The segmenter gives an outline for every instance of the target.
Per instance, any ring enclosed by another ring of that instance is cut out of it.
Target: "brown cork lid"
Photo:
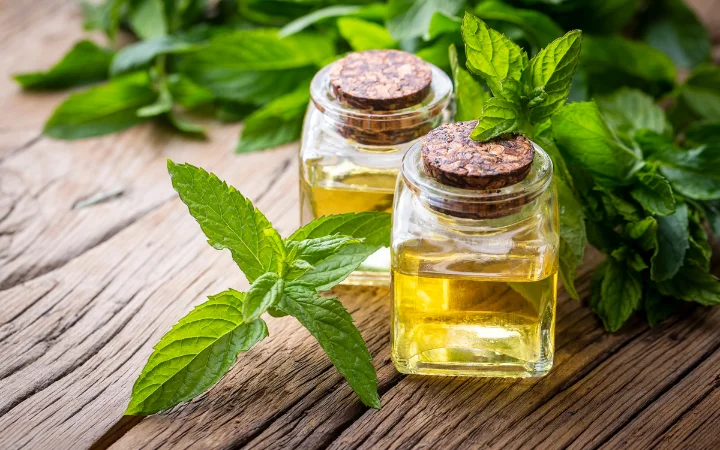
[[[422,141],[421,146],[422,161],[426,172],[437,181],[449,186],[482,190],[498,189],[518,183],[524,179],[530,171],[534,156],[534,148],[531,142],[523,136],[500,137],[486,142],[474,141],[470,136],[478,121],[468,121],[443,125],[428,133]]]
[[[330,73],[330,86],[340,102],[350,107],[362,110],[391,111],[411,107],[421,102],[429,94],[432,78],[432,71],[430,65],[412,54],[397,50],[370,50],[351,54],[333,64]]]

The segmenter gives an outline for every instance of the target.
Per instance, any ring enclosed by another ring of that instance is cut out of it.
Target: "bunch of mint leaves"
[[[568,30],[581,29],[591,33],[584,40],[580,63],[574,78],[571,100],[580,101],[627,86],[638,88],[655,96],[676,95],[676,68],[691,70],[710,60],[710,40],[707,31],[683,0],[557,0],[549,1],[527,0],[390,0],[386,1],[352,0],[341,2],[323,0],[99,0],[80,0],[87,29],[104,31],[114,51],[87,40],[79,42],[48,71],[16,75],[17,82],[25,89],[63,89],[91,83],[103,83],[72,95],[56,109],[45,125],[44,134],[59,139],[75,139],[114,133],[150,120],[191,137],[203,138],[208,117],[231,122],[245,120],[236,150],[241,153],[274,147],[298,139],[309,97],[307,85],[317,69],[351,51],[392,48],[409,51],[449,72],[452,65],[446,49],[451,43],[458,47],[460,63],[465,61],[460,28],[463,12],[471,12],[533,55]],[[706,95],[692,97],[693,108],[715,112],[720,90],[701,82]],[[137,39],[118,49],[120,34]],[[679,112],[672,117],[690,117]],[[690,90],[682,98],[691,98]]]
[[[454,47],[450,51],[458,97],[458,120],[480,119],[471,137],[484,141],[511,133],[522,133],[542,146],[553,158],[560,205],[560,273],[567,291],[575,298],[574,278],[587,241],[609,256],[593,273],[590,307],[602,320],[607,330],[616,331],[637,311],[643,311],[649,323],[653,325],[673,314],[686,300],[708,306],[720,304],[720,281],[710,273],[711,248],[702,222],[707,221],[716,234],[720,234],[720,172],[720,129],[717,122],[696,122],[681,136],[676,135],[664,112],[649,94],[626,87],[608,96],[599,96],[593,101],[566,104],[581,53],[582,39],[580,31],[572,31],[553,41],[530,59],[522,48],[475,16],[467,14],[461,24],[469,72],[458,66]],[[692,108],[699,77],[703,85],[714,83],[720,88],[720,69],[708,67],[695,72],[681,89],[675,108]],[[480,75],[492,96],[472,74]]]
[[[269,335],[266,324],[260,316],[267,311],[272,317],[293,316],[311,333],[365,405],[380,408],[376,373],[368,350],[350,315],[337,298],[328,298],[318,294],[340,283],[370,255],[390,242],[390,214],[372,212],[323,216],[296,230],[288,239],[282,239],[265,216],[237,190],[200,168],[167,161],[173,186],[215,249],[229,249],[233,259],[252,285],[246,293],[230,289],[209,297],[175,325],[158,343],[136,382],[126,415],[146,415],[167,409],[189,400],[210,388],[233,366],[239,353],[247,350]]]

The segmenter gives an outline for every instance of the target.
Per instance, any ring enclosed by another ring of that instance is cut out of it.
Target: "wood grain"
[[[188,161],[213,171],[248,195],[285,236],[298,225],[296,143],[265,153],[233,155],[239,126],[212,125],[209,142],[188,141],[150,124],[108,137],[70,142],[54,141],[41,136],[43,121],[67,93],[22,93],[9,78],[11,73],[44,68],[82,37],[80,11],[71,0],[40,0],[30,7],[24,2],[0,2],[0,196],[0,412],[0,449],[156,448],[617,448],[714,449],[719,447],[720,311],[694,307],[651,330],[637,321],[615,334],[606,334],[585,306],[562,295],[558,308],[556,365],[549,376],[539,380],[484,380],[460,378],[403,377],[394,370],[389,358],[389,292],[384,289],[338,287],[334,292],[349,309],[375,357],[383,408],[378,411],[365,409],[308,333],[292,318],[268,319],[270,337],[248,352],[221,382],[202,396],[171,411],[143,419],[122,417],[133,383],[160,336],[197,303],[228,286],[244,290],[248,285],[228,254],[211,249],[169,184],[164,160]],[[590,250],[579,277],[579,291],[586,297],[590,270],[602,257]],[[712,18],[717,6],[703,6],[704,16]]]

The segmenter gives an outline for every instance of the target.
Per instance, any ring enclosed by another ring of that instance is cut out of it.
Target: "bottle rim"
[[[552,180],[553,164],[548,154],[531,140],[535,153],[531,169],[526,178],[517,183],[497,189],[487,190],[482,190],[454,187],[443,184],[431,177],[425,170],[421,154],[421,141],[418,141],[408,150],[403,159],[401,170],[401,175],[407,187],[417,195],[434,210],[452,215],[454,211],[464,216],[468,210],[475,210],[482,205],[490,206],[496,212],[501,211],[505,203],[509,213],[516,210],[518,206],[527,204],[548,189]],[[478,218],[493,218],[490,216]]]
[[[310,86],[311,100],[322,114],[334,121],[342,124],[353,123],[382,122],[388,125],[396,124],[398,128],[406,128],[410,125],[415,127],[422,123],[433,119],[444,111],[449,105],[452,95],[452,82],[446,73],[433,64],[427,63],[430,67],[432,72],[432,78],[429,94],[419,103],[408,108],[386,111],[373,111],[353,109],[340,103],[330,86],[330,70],[334,62],[319,71],[314,77]],[[384,130],[391,127],[383,126]]]

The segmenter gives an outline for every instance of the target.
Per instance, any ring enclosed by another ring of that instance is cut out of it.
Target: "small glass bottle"
[[[522,136],[479,143],[468,137],[478,121],[445,125],[434,130],[407,152],[396,188],[392,235],[392,359],[399,372],[412,374],[511,377],[536,377],[546,375],[553,363],[559,239],[559,216],[551,160],[543,150]]]
[[[395,50],[372,50],[351,54],[319,71],[311,83],[311,100],[305,119],[300,154],[300,195],[301,223],[305,224],[318,217],[331,214],[372,211],[391,211],[396,180],[404,154],[414,142],[434,128],[450,119],[451,81],[443,71],[411,54]],[[371,256],[345,282],[349,284],[376,285],[390,285],[390,249],[383,248]]]

